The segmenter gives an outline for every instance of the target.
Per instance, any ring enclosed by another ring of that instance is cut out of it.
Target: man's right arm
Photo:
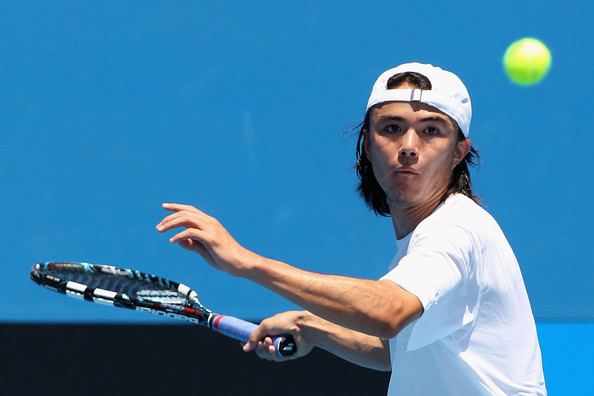
[[[264,340],[257,343],[248,342],[243,349],[247,351],[255,349],[259,356],[270,360],[281,361],[286,359],[276,357],[270,336],[281,334],[290,334],[296,339],[298,351],[296,358],[306,354],[314,347],[318,347],[354,364],[381,371],[390,371],[391,367],[388,340],[366,334],[340,326],[319,317],[307,311],[288,311],[264,320],[252,335],[251,339]]]

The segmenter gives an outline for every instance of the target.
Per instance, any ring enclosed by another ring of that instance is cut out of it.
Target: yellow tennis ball
[[[550,51],[544,43],[534,38],[524,38],[512,43],[507,49],[503,57],[503,66],[508,76],[514,83],[524,86],[529,86],[537,84],[545,77],[549,70],[551,65],[552,59]]]

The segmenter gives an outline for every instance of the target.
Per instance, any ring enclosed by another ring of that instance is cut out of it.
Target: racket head
[[[93,302],[105,303],[117,307],[141,310],[169,316],[183,318],[196,323],[206,325],[212,313],[200,303],[197,293],[186,285],[165,278],[135,270],[106,265],[77,262],[42,262],[34,265],[30,274],[33,281],[40,285],[69,296]]]

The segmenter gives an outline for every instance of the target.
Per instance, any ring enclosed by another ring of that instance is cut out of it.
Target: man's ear
[[[366,156],[369,160],[370,156],[369,149],[368,130],[369,129],[365,128],[363,130],[363,145]]]
[[[462,161],[463,161],[466,156],[470,150],[471,146],[471,140],[469,139],[464,139],[464,140],[457,142],[455,149],[454,163],[453,164],[452,169],[453,169]]]

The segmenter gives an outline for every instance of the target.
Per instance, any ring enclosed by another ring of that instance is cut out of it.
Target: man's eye
[[[439,135],[440,132],[438,128],[434,127],[427,127],[424,132],[426,133],[424,134],[431,136],[435,136]]]
[[[388,125],[383,128],[383,132],[391,134],[398,133],[402,130],[401,129],[398,125]]]

